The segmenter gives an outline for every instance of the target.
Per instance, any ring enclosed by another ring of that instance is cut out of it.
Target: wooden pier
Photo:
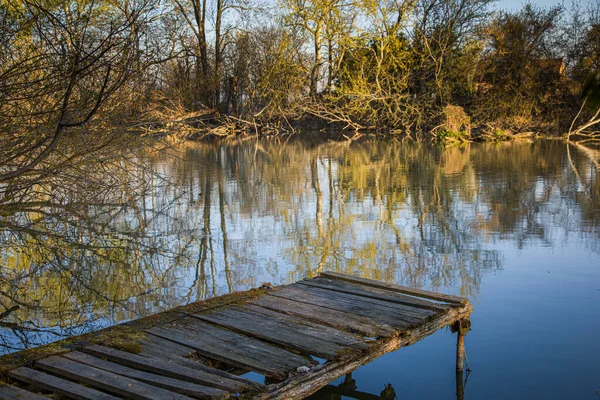
[[[41,399],[45,398],[106,399],[124,398],[135,399],[225,399],[238,396],[256,399],[300,399],[344,375],[386,353],[416,342],[442,327],[450,325],[457,331],[461,345],[472,307],[467,299],[334,273],[322,273],[319,277],[280,287],[265,287],[192,304],[149,317],[50,345],[1,357],[0,364],[5,383],[0,389],[0,399]],[[259,383],[241,375],[252,371],[263,376]],[[457,360],[462,361],[462,353],[457,353]]]

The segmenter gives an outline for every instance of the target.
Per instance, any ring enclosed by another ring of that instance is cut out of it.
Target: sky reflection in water
[[[472,369],[465,391],[466,398],[595,398],[600,385],[600,309],[600,186],[597,168],[588,156],[559,142],[470,145],[464,148],[432,148],[421,145],[374,141],[358,143],[312,143],[297,141],[260,140],[224,147],[190,143],[165,153],[139,155],[152,169],[130,171],[119,194],[89,206],[76,192],[60,198],[71,207],[60,209],[53,203],[20,210],[16,204],[0,203],[0,223],[2,242],[2,306],[23,305],[2,322],[13,324],[2,329],[5,353],[156,312],[180,304],[260,285],[264,281],[285,285],[326,269],[466,296],[474,303],[473,330],[467,337],[467,352]],[[443,329],[420,343],[385,356],[353,373],[358,391],[377,395],[390,383],[399,398],[456,398],[454,367],[455,336]],[[324,390],[317,398],[332,398]]]

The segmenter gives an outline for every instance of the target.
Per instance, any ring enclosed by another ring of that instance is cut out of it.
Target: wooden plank
[[[258,318],[266,318],[269,323],[275,322],[282,324],[295,330],[300,328],[302,334],[310,336],[322,340],[324,339],[343,346],[348,346],[368,352],[368,345],[364,343],[364,335],[361,335],[325,325],[320,323],[311,321],[307,319],[289,315],[272,310],[267,309],[253,305],[248,304],[239,308],[242,312],[254,315]]]
[[[334,291],[348,294],[352,294],[393,303],[402,304],[410,307],[421,308],[436,311],[441,311],[451,307],[446,303],[439,303],[386,290],[379,289],[374,287],[353,284],[345,281],[323,278],[318,278],[297,282],[300,284],[308,285]]]
[[[363,316],[356,315],[323,307],[308,304],[270,295],[265,295],[251,301],[250,304],[259,306],[279,312],[304,318],[310,321],[314,321],[340,329],[344,329],[364,335],[372,337],[378,336],[385,337],[396,334],[398,330],[387,324],[383,324],[373,319]]]
[[[388,310],[392,313],[407,321],[420,321],[422,318],[434,315],[442,310],[437,311],[409,306],[403,304],[395,303],[348,293],[344,293],[340,292],[313,286],[300,284],[292,284],[290,287],[327,297],[337,300],[349,301],[358,304],[368,305],[370,307],[377,308],[383,310]]]
[[[138,354],[143,357],[158,359],[172,364],[179,365],[189,368],[206,372],[213,375],[217,375],[225,379],[239,382],[245,385],[258,389],[263,386],[253,381],[218,369],[212,368],[196,358],[192,359],[187,357],[197,354],[196,350],[159,337],[154,335],[149,335],[140,343],[142,351]],[[224,387],[223,389],[232,391]]]
[[[203,337],[209,336],[216,337],[232,346],[243,348],[244,345],[249,344],[253,345],[247,351],[256,351],[258,355],[269,358],[273,362],[288,366],[294,373],[299,366],[311,366],[317,362],[308,356],[299,354],[289,349],[284,349],[279,346],[272,345],[263,341],[241,334],[232,330],[214,325],[201,320],[191,315],[189,315],[183,322],[197,334]]]
[[[461,305],[465,304],[469,301],[465,298],[414,288],[393,284],[386,283],[374,280],[332,272],[322,272],[320,276],[333,279],[338,279],[361,285],[370,286],[395,292],[402,293],[424,298]]]
[[[219,389],[201,385],[139,370],[101,359],[85,353],[75,351],[61,355],[70,360],[96,368],[143,382],[171,391],[187,395],[194,398],[212,400],[229,398],[230,394],[226,391]]]
[[[239,367],[246,368],[276,379],[285,379],[290,372],[295,372],[299,366],[310,366],[311,362],[305,358],[285,350],[234,332],[194,320],[191,316],[187,321],[178,321],[177,325],[170,324],[166,326],[156,327],[147,331],[149,333],[195,349],[201,355]]]
[[[140,345],[142,349],[139,355],[152,357],[153,355],[157,358],[174,358],[178,359],[181,358],[185,359],[196,352],[192,348],[186,347],[170,341],[155,337],[149,336],[140,341]]]
[[[238,393],[247,390],[258,390],[262,386],[252,381],[242,378],[214,369],[207,367],[203,370],[192,369],[172,362],[171,361],[145,357],[115,349],[97,345],[91,345],[82,349],[83,352],[140,370],[157,374],[202,385],[206,385],[227,391],[233,393]]]
[[[189,399],[189,397],[175,393],[132,379],[79,363],[57,356],[52,356],[45,359],[39,360],[35,362],[35,366],[58,375],[90,385],[126,398],[138,400],[156,400],[167,399],[178,400]]]
[[[273,291],[269,294],[276,297],[285,298],[300,303],[304,303],[313,306],[317,306],[346,313],[350,315],[356,315],[370,318],[374,320],[379,324],[389,325],[395,329],[400,330],[405,328],[410,324],[398,318],[390,309],[383,309],[376,307],[371,307],[365,303],[359,303],[326,297],[318,293],[311,293],[305,290],[301,290],[295,287],[286,286]]]
[[[191,348],[178,345],[156,336],[148,335],[144,340],[140,342],[141,350],[138,355],[148,358],[158,359],[190,368],[202,370],[212,369],[201,360],[189,358],[192,354],[197,354],[195,350]],[[175,348],[167,345],[172,344],[176,346]],[[185,349],[185,351],[179,351],[179,349]]]
[[[51,392],[58,393],[72,399],[83,400],[115,400],[118,398],[113,396],[79,384],[39,371],[25,367],[21,367],[8,372],[7,375],[13,379],[33,385],[41,389],[47,390]]]
[[[307,325],[295,324],[271,318],[259,313],[253,312],[245,308],[231,308],[193,315],[197,318],[229,328],[234,329],[249,335],[291,348],[299,350],[309,354],[330,360],[337,359],[340,354],[360,350],[365,347],[359,343],[362,338],[352,334],[352,339],[348,339],[344,345],[340,344],[338,340],[332,337],[323,336],[324,329],[316,329]]]
[[[384,314],[386,313],[396,319],[406,322],[410,325],[421,323],[422,320],[427,318],[437,313],[430,310],[409,307],[404,305],[391,303],[350,294],[335,292],[325,289],[305,285],[293,284],[286,288],[298,289],[303,292],[327,298],[335,302],[349,302],[358,308],[365,308],[379,311]]]
[[[32,393],[23,389],[13,386],[4,384],[0,386],[0,400],[40,400],[47,399],[47,397]]]

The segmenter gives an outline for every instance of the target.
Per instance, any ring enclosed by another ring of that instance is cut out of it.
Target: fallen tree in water
[[[585,108],[588,98],[586,98],[583,103],[578,113],[572,122],[569,130],[567,134],[567,140],[572,142],[572,138],[581,144],[595,144],[600,143],[600,108],[599,106],[595,112],[588,112],[589,116],[588,120],[583,122],[576,126],[578,120],[586,110]]]

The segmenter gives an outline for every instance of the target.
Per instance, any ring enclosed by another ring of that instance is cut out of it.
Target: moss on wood
[[[264,294],[273,289],[252,289],[247,291],[237,292],[174,308],[167,311],[117,325],[93,332],[59,341],[42,346],[6,355],[0,357],[0,374],[4,374],[7,370],[30,364],[36,360],[68,352],[89,344],[98,344],[133,353],[140,353],[142,349],[142,343],[146,336],[144,330],[160,325],[173,322],[184,317],[187,313],[198,313],[234,304],[243,304]]]

